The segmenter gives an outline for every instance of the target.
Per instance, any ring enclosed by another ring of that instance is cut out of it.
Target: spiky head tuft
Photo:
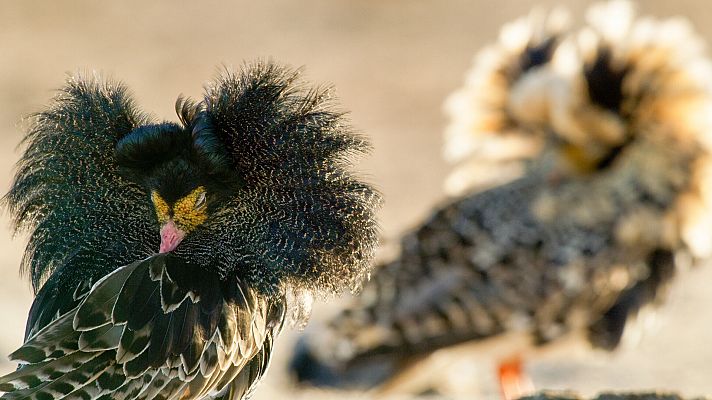
[[[176,252],[177,256],[197,254],[200,263],[217,263],[223,272],[237,271],[263,290],[274,290],[286,283],[308,290],[338,291],[345,286],[356,287],[368,270],[375,248],[377,225],[374,218],[374,206],[380,202],[380,197],[370,186],[360,181],[349,171],[350,157],[369,150],[365,138],[353,133],[341,112],[332,111],[330,91],[322,89],[307,89],[298,79],[300,73],[268,63],[247,65],[241,75],[225,72],[209,86],[203,102],[182,108],[182,114],[191,130],[195,146],[202,157],[214,160],[214,166],[223,163],[228,154],[231,167],[241,182],[228,206],[214,217],[222,222],[206,227],[205,233],[220,251],[206,259],[199,239],[195,239]]]

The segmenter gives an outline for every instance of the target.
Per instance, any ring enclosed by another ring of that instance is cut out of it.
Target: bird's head
[[[327,90],[304,90],[297,73],[268,64],[258,64],[241,75],[226,74],[210,85],[204,99],[198,102],[180,98],[176,105],[180,122],[137,125],[116,143],[115,150],[118,172],[142,200],[140,216],[154,225],[151,246],[178,264],[215,271],[222,276],[234,274],[265,293],[275,293],[293,288],[298,290],[336,292],[346,287],[356,288],[371,264],[377,233],[374,211],[380,200],[378,194],[349,170],[350,158],[368,149],[367,140],[351,131],[342,114],[331,110]]]
[[[687,24],[679,20],[654,21],[646,18],[636,20],[634,3],[622,1],[599,4],[590,8],[587,14],[589,25],[563,43],[552,66],[568,85],[567,91],[550,95],[552,102],[549,131],[556,137],[551,144],[558,149],[562,166],[577,175],[608,175],[610,171],[635,168],[650,176],[671,175],[670,171],[688,169],[694,159],[707,154],[709,119],[699,117],[709,114],[711,103],[706,81],[712,71],[697,37]],[[659,165],[659,170],[650,166],[638,167],[642,162]]]
[[[171,252],[189,235],[199,229],[208,221],[212,213],[226,201],[228,197],[225,193],[236,185],[234,174],[225,173],[220,157],[206,157],[197,144],[189,127],[168,123],[139,127],[120,141],[117,146],[117,154],[123,174],[141,185],[151,198],[145,200],[151,202],[161,239],[159,253]]]
[[[207,209],[206,190],[204,186],[198,186],[187,194],[173,201],[168,201],[156,190],[151,191],[151,198],[156,212],[157,218],[161,226],[160,233],[161,237],[160,253],[171,251],[178,245],[187,234],[193,231],[199,226],[204,223],[208,216]]]
[[[586,14],[588,25],[560,46],[552,67],[568,88],[549,96],[552,102],[545,157],[540,158],[556,181],[580,182],[586,185],[587,197],[615,212],[616,221],[629,221],[642,209],[664,221],[666,241],[682,240],[696,256],[705,257],[712,253],[708,232],[712,220],[709,178],[712,170],[712,142],[709,134],[712,130],[712,99],[709,88],[712,66],[702,40],[687,21],[678,18],[659,20],[648,17],[637,18],[633,1],[610,1],[592,6]],[[581,204],[575,205],[600,219],[602,213],[594,213]],[[561,196],[560,208],[575,203]],[[647,228],[642,228],[633,235],[636,241]],[[670,239],[671,232],[678,232],[680,238]],[[646,219],[645,227],[654,219]]]

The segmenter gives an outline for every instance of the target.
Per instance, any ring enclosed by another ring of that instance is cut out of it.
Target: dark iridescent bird
[[[609,350],[617,347],[629,320],[645,306],[658,304],[681,260],[708,258],[712,252],[712,168],[710,133],[712,129],[712,68],[699,39],[683,20],[633,22],[632,6],[624,1],[595,5],[589,13],[590,26],[573,35],[546,28],[531,28],[534,18],[506,28],[503,48],[479,57],[465,88],[448,105],[455,121],[448,133],[450,151],[462,151],[465,170],[449,183],[459,185],[478,160],[499,148],[489,143],[530,143],[529,153],[519,146],[501,160],[518,164],[521,168],[510,181],[486,190],[465,191],[439,207],[402,239],[399,257],[377,268],[361,296],[320,329],[314,329],[299,343],[291,367],[300,381],[317,385],[416,391],[447,387],[449,379],[476,382],[475,371],[463,367],[468,362],[514,360],[499,371],[505,397],[513,398],[522,390],[518,358],[551,343],[583,343]],[[532,54],[544,55],[532,64]]]
[[[328,91],[305,88],[294,71],[269,63],[257,63],[236,74],[225,72],[208,87],[201,103],[179,98],[176,107],[181,123],[155,122],[136,108],[125,87],[114,82],[71,78],[48,109],[37,114],[24,142],[27,147],[19,163],[15,181],[6,199],[19,230],[30,233],[22,268],[30,272],[37,294],[29,314],[24,345],[10,356],[22,366],[0,380],[3,399],[242,399],[251,393],[269,365],[274,340],[287,319],[305,317],[311,294],[341,292],[344,288],[358,286],[368,269],[374,251],[377,228],[373,214],[380,197],[350,171],[349,159],[367,149],[366,139],[353,133],[341,114],[332,110]]]

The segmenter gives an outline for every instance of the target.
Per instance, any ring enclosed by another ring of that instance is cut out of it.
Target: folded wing
[[[30,338],[11,358],[26,364],[17,371],[0,379],[0,390],[7,392],[2,399],[62,399],[77,398],[100,399],[135,399],[174,398],[197,399],[212,395],[247,393],[266,369],[273,338],[281,327],[284,314],[282,303],[270,304],[235,278],[223,282],[210,273],[181,263],[167,255],[157,255],[120,268],[95,284],[77,307],[60,317]]]

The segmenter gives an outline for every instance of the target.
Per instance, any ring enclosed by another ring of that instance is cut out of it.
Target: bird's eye
[[[194,207],[195,209],[199,209],[203,207],[205,205],[206,201],[206,194],[204,191],[197,196]]]

